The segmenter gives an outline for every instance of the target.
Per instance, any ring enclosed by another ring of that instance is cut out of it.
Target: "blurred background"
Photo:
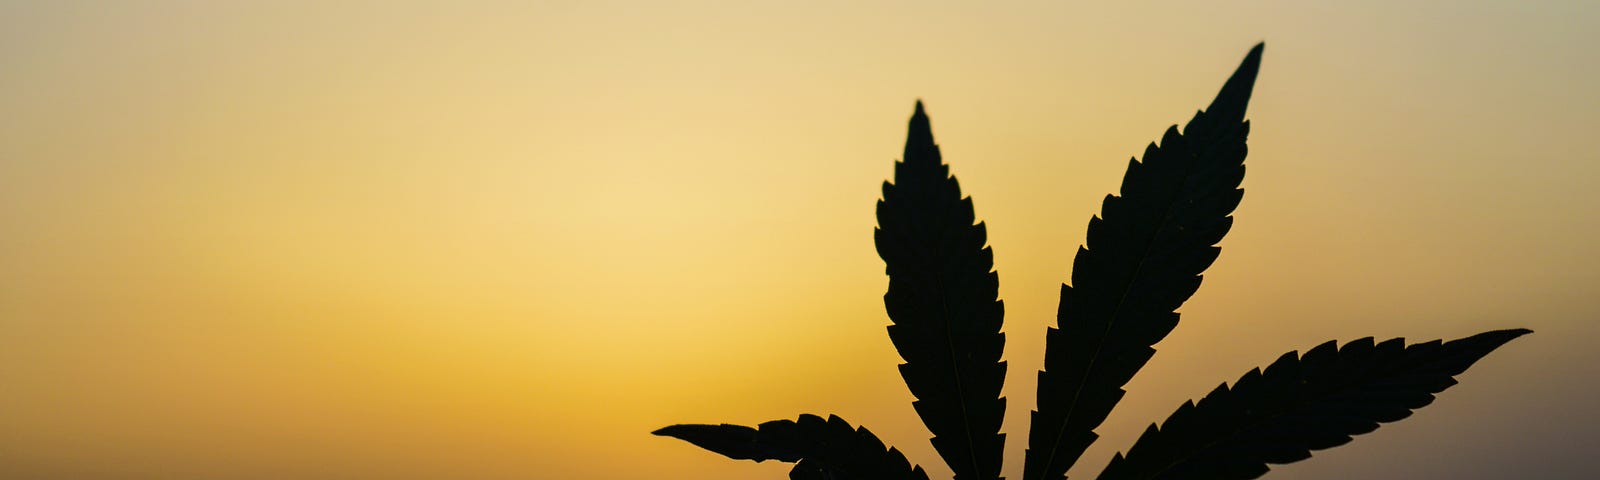
[[[887,282],[871,241],[875,201],[899,154],[914,100],[924,99],[946,158],[988,226],[1007,311],[1007,476],[1018,477],[1044,337],[1087,221],[1118,184],[1128,158],[1206,104],[1253,43],[1268,42],[1254,100],[1245,198],[1220,259],[1073,475],[1091,476],[1153,420],[1286,351],[1367,336],[1448,339],[1511,326],[1537,331],[1490,355],[1426,410],[1268,478],[1580,478],[1600,467],[1592,451],[1600,441],[1600,325],[1600,155],[1593,138],[1600,121],[1600,6],[1593,2],[1064,2],[287,2],[0,2],[0,10],[0,476],[18,479],[785,478],[785,464],[734,462],[649,431],[673,423],[746,423],[831,411],[869,428],[941,479],[948,477],[897,373],[881,297]]]

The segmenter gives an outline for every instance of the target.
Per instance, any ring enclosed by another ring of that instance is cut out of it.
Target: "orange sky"
[[[1043,339],[1086,221],[1144,145],[1206,104],[1251,44],[1269,44],[1254,95],[1246,196],[1220,259],[1073,476],[1094,474],[1152,420],[1286,351],[1370,335],[1428,340],[1521,326],[1537,331],[1491,355],[1418,415],[1273,474],[1285,478],[1575,478],[1596,468],[1599,336],[1600,151],[1591,139],[1600,126],[1600,9],[1591,2],[1392,2],[1082,5],[1063,2],[552,2],[458,3],[188,2],[0,2],[0,399],[0,477],[84,479],[785,478],[785,466],[732,461],[647,432],[670,423],[748,423],[830,411],[870,428],[939,478],[947,477],[897,375],[880,297],[887,282],[871,241],[874,202],[899,153],[914,99],[924,99],[946,158],[988,226],[1007,314],[1007,476],[1018,476]]]

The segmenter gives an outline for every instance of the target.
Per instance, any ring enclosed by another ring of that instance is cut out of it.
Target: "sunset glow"
[[[1053,2],[479,2],[162,2],[0,2],[0,407],[0,477],[23,479],[787,479],[785,464],[734,462],[649,432],[672,423],[744,423],[833,412],[869,428],[938,478],[949,478],[898,374],[882,299],[887,279],[872,242],[874,205],[900,151],[915,100],[924,101],[945,160],[987,225],[1006,313],[1006,477],[1018,477],[1044,340],[1086,223],[1147,143],[1204,107],[1250,46],[1268,42],[1251,107],[1245,196],[1220,258],[1072,475],[1091,476],[1153,420],[1289,350],[1362,337],[1456,338],[1491,329],[1525,327],[1537,332],[1485,360],[1425,411],[1267,478],[1578,478],[1598,468],[1600,339],[1600,148],[1600,10],[1593,2],[1241,3],[1126,6]]]

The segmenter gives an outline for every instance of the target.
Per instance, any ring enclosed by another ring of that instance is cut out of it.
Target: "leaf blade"
[[[1125,392],[1121,389],[1154,353],[1153,345],[1168,334],[1179,320],[1175,310],[1199,288],[1202,273],[1221,251],[1215,246],[1232,227],[1231,213],[1241,200],[1248,124],[1244,119],[1264,45],[1259,43],[1251,50],[1205,111],[1196,114],[1180,135],[1176,127],[1168,128],[1160,142],[1148,145],[1142,161],[1131,159],[1118,196],[1107,195],[1100,217],[1091,218],[1084,246],[1078,250],[1072,270],[1072,285],[1063,285],[1056,328],[1047,329],[1045,366],[1040,372],[1036,409],[1032,414],[1023,477],[1028,480],[1061,479],[1097,436],[1094,432]]]
[[[1378,428],[1379,424],[1397,421],[1433,401],[1434,395],[1457,383],[1452,378],[1504,343],[1531,332],[1523,328],[1487,332],[1449,342],[1434,341],[1406,346],[1401,338],[1374,344],[1370,336],[1336,349],[1333,342],[1324,343],[1300,356],[1290,351],[1264,370],[1255,369],[1240,378],[1231,389],[1224,383],[1201,400],[1184,404],[1159,427],[1152,425],[1123,456],[1119,453],[1100,475],[1100,480],[1157,479],[1253,479],[1269,471],[1267,464],[1289,463],[1311,457],[1311,451],[1335,447]]]
[[[779,420],[762,423],[755,428],[729,424],[712,425],[696,424],[673,425],[654,431],[655,435],[677,438],[731,458],[759,462],[771,460],[797,464],[791,473],[792,478],[927,480],[927,475],[920,466],[915,466],[897,449],[885,446],[882,441],[864,427],[853,427],[839,416],[831,415],[825,420],[819,416],[804,414],[796,420]]]
[[[975,221],[971,197],[963,197],[958,182],[950,174],[933,139],[929,120],[919,100],[909,126],[903,160],[896,163],[894,181],[883,183],[883,199],[877,203],[875,243],[891,281],[883,303],[893,323],[887,332],[905,363],[898,369],[917,401],[912,404],[933,435],[932,444],[960,480],[999,479],[1004,435],[999,433],[1006,401],[1000,396],[1006,365],[1001,359],[1005,335],[1000,332],[1004,306],[998,299],[998,276],[993,270],[993,252],[986,244],[986,225]]]

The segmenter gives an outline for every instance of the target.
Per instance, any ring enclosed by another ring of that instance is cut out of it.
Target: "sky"
[[[648,432],[673,423],[743,423],[831,412],[869,428],[938,478],[948,477],[898,375],[881,299],[887,280],[871,240],[874,204],[900,153],[914,101],[924,100],[944,156],[987,225],[1007,313],[1007,477],[1018,478],[1044,338],[1087,221],[1147,143],[1206,104],[1252,44],[1267,43],[1252,105],[1245,196],[1219,260],[1071,476],[1092,476],[1154,420],[1287,351],[1369,336],[1423,341],[1522,326],[1536,331],[1489,355],[1417,415],[1270,474],[1270,478],[1581,478],[1600,467],[1600,352],[1589,344],[1600,334],[1600,152],[1592,140],[1600,119],[1600,5],[1593,2],[997,2],[543,1],[525,2],[0,2],[0,477],[23,479],[786,478],[785,465],[733,461]]]

